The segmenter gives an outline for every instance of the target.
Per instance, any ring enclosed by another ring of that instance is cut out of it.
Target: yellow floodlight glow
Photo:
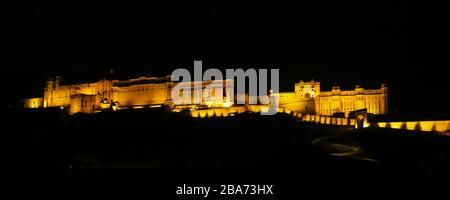
[[[160,108],[162,106],[160,105],[154,105],[150,106],[150,108]]]
[[[231,107],[232,106],[232,102],[226,101],[228,102],[224,102],[224,107],[227,108]]]

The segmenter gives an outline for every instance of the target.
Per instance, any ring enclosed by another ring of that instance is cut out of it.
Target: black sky
[[[390,87],[393,105],[402,112],[448,113],[447,87],[448,49],[449,16],[443,5],[419,4],[404,1],[356,3],[329,2],[305,3],[254,3],[243,1],[215,3],[211,2],[194,3],[190,1],[183,2],[141,3],[127,1],[117,2],[96,2],[37,1],[27,4],[17,3],[3,7],[5,23],[2,24],[4,57],[2,61],[2,79],[12,97],[10,102],[23,97],[40,96],[47,76],[61,75],[70,83],[93,81],[104,78],[112,68],[116,71],[119,78],[131,78],[143,75],[160,76],[170,74],[176,67],[192,68],[193,59],[203,59],[205,67],[226,68],[280,68],[282,90],[292,90],[294,82],[301,79],[321,81],[323,90],[327,90],[336,83],[343,88],[353,88],[356,83],[376,88],[382,83],[387,83]]]

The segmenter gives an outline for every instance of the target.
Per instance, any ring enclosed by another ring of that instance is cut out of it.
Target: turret
[[[355,87],[355,91],[359,92],[363,92],[364,90],[364,89],[361,85],[357,84]]]
[[[340,92],[340,87],[337,85],[336,85],[332,87],[332,91],[335,92]]]
[[[385,84],[381,84],[381,90],[383,93],[387,93],[388,89],[387,85]]]
[[[55,88],[59,88],[60,84],[61,84],[62,78],[61,76],[56,76],[55,79]]]
[[[46,88],[44,88],[48,91],[53,90],[54,88],[54,82],[53,78],[49,77],[46,82],[47,84],[46,83]]]
[[[384,114],[388,114],[389,110],[388,103],[388,88],[386,84],[382,84],[380,90],[383,94],[382,93],[382,97],[380,101],[380,113]]]

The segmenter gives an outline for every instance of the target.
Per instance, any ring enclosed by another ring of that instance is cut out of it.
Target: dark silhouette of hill
[[[182,177],[193,178],[253,178],[260,179],[269,178],[284,179],[321,178],[382,178],[405,177],[425,177],[442,178],[449,177],[445,170],[449,163],[448,138],[432,134],[428,135],[419,132],[384,129],[368,129],[357,131],[347,127],[339,127],[331,125],[317,125],[298,121],[286,114],[278,114],[274,116],[263,116],[252,113],[245,113],[225,118],[188,118],[189,112],[170,113],[162,109],[121,110],[116,112],[105,112],[94,114],[78,114],[71,116],[59,109],[33,110],[6,110],[2,112],[4,119],[2,145],[5,163],[4,167],[9,171],[8,176],[14,178],[46,177],[79,178],[109,178],[120,177],[161,178],[161,179]],[[349,157],[332,156],[332,150],[313,144],[314,139],[333,136],[329,141],[331,147],[342,144],[361,148],[364,154],[377,162]]]

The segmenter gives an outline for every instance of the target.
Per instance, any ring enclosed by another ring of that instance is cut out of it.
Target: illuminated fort
[[[101,80],[97,82],[72,85],[63,85],[61,82],[61,77],[49,78],[47,81],[42,98],[33,98],[24,100],[24,107],[29,108],[37,108],[60,107],[68,110],[69,114],[80,113],[91,113],[100,111],[106,109],[119,109],[153,107],[168,105],[175,111],[187,108],[194,111],[207,109],[218,115],[216,111],[220,111],[220,115],[227,115],[234,112],[253,111],[257,112],[265,109],[265,105],[237,105],[233,104],[234,100],[229,98],[231,95],[225,94],[219,98],[215,98],[211,95],[203,95],[201,105],[191,105],[187,104],[175,106],[171,103],[171,92],[173,87],[177,84],[190,84],[194,85],[194,82],[186,83],[179,83],[170,81],[170,76],[164,77],[141,77],[136,79],[122,80]],[[312,80],[308,82],[301,81],[295,84],[295,90],[292,92],[279,92],[279,109],[286,110],[298,113],[319,115],[326,116],[332,116],[341,114],[347,118],[352,111],[363,109],[367,109],[368,113],[378,115],[387,114],[388,92],[386,85],[382,84],[379,89],[373,89],[367,90],[357,85],[353,90],[341,90],[338,86],[334,86],[331,91],[321,91],[320,82],[316,82]],[[206,91],[211,81],[203,81],[201,90],[206,94],[214,94],[214,92]],[[224,80],[224,87],[232,82]],[[192,91],[197,90],[193,86]]]
[[[242,105],[234,104],[235,100],[240,94],[231,95],[226,92],[222,95],[214,96],[214,92],[208,87],[213,81],[191,82],[172,82],[170,76],[164,77],[141,77],[136,79],[122,80],[101,80],[97,82],[72,85],[61,85],[61,77],[49,78],[43,93],[43,97],[37,98],[24,99],[22,103],[25,108],[49,108],[54,107],[66,110],[71,114],[80,113],[94,113],[109,110],[146,108],[166,106],[173,112],[177,112],[188,109],[192,117],[225,117],[244,112],[259,112],[268,110],[271,105],[258,104],[254,105],[248,104],[249,95],[244,93],[247,104]],[[432,121],[384,122],[368,123],[368,115],[383,115],[388,113],[388,87],[382,83],[378,89],[365,89],[358,85],[352,90],[341,90],[339,86],[333,86],[331,91],[321,91],[320,83],[312,80],[308,82],[300,81],[295,84],[294,92],[281,92],[277,94],[279,98],[278,112],[287,113],[300,120],[320,124],[325,124],[354,126],[358,128],[373,126],[383,128],[406,129],[410,130],[431,131],[450,136],[450,120]],[[192,98],[194,90],[202,90],[203,94],[201,103],[193,105],[189,102],[173,105],[171,95],[172,89],[178,84],[185,84],[181,87],[190,89]],[[223,80],[223,88],[229,87],[233,83],[229,80]]]

